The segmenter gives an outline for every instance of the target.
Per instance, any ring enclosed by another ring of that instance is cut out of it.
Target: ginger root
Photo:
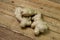
[[[32,29],[33,28],[35,27],[34,31],[35,35],[39,35],[41,31],[42,33],[49,28],[47,27],[46,23],[42,20],[41,15],[41,13],[39,13],[37,14],[32,18],[34,21],[31,25]]]
[[[17,7],[15,11],[16,18],[21,21],[20,24],[21,27],[25,27],[27,25],[31,25],[32,29],[33,28],[35,27],[34,32],[37,36],[38,35],[42,32],[43,32],[48,29],[48,28],[46,24],[42,19],[41,17],[41,13],[36,11],[37,10],[35,10],[28,8],[23,8]],[[31,19],[34,20],[32,23]],[[32,17],[31,18],[32,15],[36,15]],[[25,16],[26,16],[26,17],[25,18]]]
[[[22,27],[26,27],[24,26],[28,25],[26,26],[31,25],[31,20],[30,22],[31,18],[32,17],[22,17],[22,12],[21,14],[22,10],[20,7],[17,7],[15,10],[15,14],[17,19],[20,21],[20,26]]]

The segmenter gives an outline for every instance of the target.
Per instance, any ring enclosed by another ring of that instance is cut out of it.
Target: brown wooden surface
[[[23,34],[33,39],[40,40],[60,40],[60,3],[59,5],[58,0],[52,0],[54,1],[48,0],[0,0],[0,25],[4,25],[4,27],[8,28],[13,31],[19,33]],[[50,29],[49,32],[46,33],[41,35],[38,37],[35,36],[33,32],[33,29],[29,28],[23,29],[20,28],[19,23],[16,18],[14,14],[15,8],[16,7],[18,6],[29,7],[34,9],[37,8],[39,12],[40,11],[43,15],[44,22],[45,21],[46,21],[49,28]],[[56,2],[55,3],[55,1],[56,1]],[[7,36],[8,36],[8,35],[7,34]]]
[[[60,4],[59,3],[56,3],[52,1],[49,1],[49,0],[6,0],[5,2],[4,0],[0,0],[2,2],[6,3],[6,5],[9,5],[8,8],[10,8],[11,9],[3,8],[8,10],[13,11],[13,9],[12,9],[13,7],[12,6],[24,6],[25,7],[37,8],[40,9],[41,12],[42,12],[42,14],[46,15],[46,16],[49,16],[60,20],[60,16],[59,15],[60,15]],[[12,2],[13,1],[13,2]],[[10,5],[9,4],[10,4]],[[12,7],[12,8],[11,7]],[[56,14],[57,14],[57,15]]]
[[[1,26],[0,27],[0,40],[33,40],[33,39],[23,35],[12,31],[8,29]]]

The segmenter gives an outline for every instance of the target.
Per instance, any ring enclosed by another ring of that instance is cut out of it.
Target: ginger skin
[[[34,21],[31,25],[32,29],[33,28],[35,27],[34,31],[35,35],[39,35],[41,31],[42,33],[49,28],[47,27],[46,23],[41,19],[41,14],[39,14],[41,13],[37,14],[32,18]]]
[[[42,31],[43,32],[48,29],[47,25],[46,24],[42,19],[41,17],[41,13],[39,12],[35,12],[37,11],[29,8],[25,8],[23,9],[19,7],[17,7],[15,11],[16,18],[21,21],[20,24],[21,27],[25,27],[27,25],[31,25],[31,28],[34,28],[35,27],[34,31],[35,35],[39,35]],[[31,20],[31,16],[34,15],[36,16],[32,17],[32,20],[34,20],[32,24]],[[25,17],[26,15],[28,17]],[[23,15],[24,17],[22,17]]]
[[[26,27],[24,26],[28,25],[26,26],[31,25],[31,21],[29,20],[32,18],[28,17],[30,18],[22,17],[22,12],[21,14],[22,11],[20,7],[17,7],[15,10],[15,14],[16,18],[20,21],[20,26],[22,27]]]
[[[31,24],[31,22],[29,18],[25,18],[25,17],[21,19],[21,21],[20,26],[24,28],[26,26],[30,26]]]
[[[36,11],[30,8],[25,8],[21,11],[23,11],[22,15],[24,16],[28,16],[26,17],[30,16],[31,18],[31,16],[36,14]]]

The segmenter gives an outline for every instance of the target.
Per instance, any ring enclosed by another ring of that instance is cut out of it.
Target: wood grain
[[[15,32],[23,34],[35,40],[35,39],[38,40],[60,40],[60,4],[49,0],[37,0],[39,1],[35,0],[0,0],[0,25],[5,25],[3,26]],[[36,9],[42,13],[43,14],[43,18],[44,20],[47,24],[50,30],[47,31],[49,32],[39,35],[41,36],[36,37],[33,32],[34,30],[30,28],[29,27],[25,29],[21,29],[19,25],[19,23],[16,18],[14,13],[15,9],[16,6],[17,8],[17,6],[21,7],[20,6],[31,8]],[[2,39],[1,37],[1,40],[4,40],[4,38]],[[8,36],[8,35],[7,34],[7,36]]]
[[[0,0],[2,2],[12,5],[17,6],[21,6],[26,7],[35,8],[33,9],[38,8],[40,10],[43,15],[49,16],[57,19],[60,20],[60,15],[59,17],[60,13],[60,4],[56,3],[46,0],[37,0],[39,1],[35,0],[15,0],[17,1],[13,0],[9,0],[3,1],[5,0]],[[14,3],[11,2],[14,1]],[[42,8],[43,8],[43,9],[42,10]]]
[[[8,29],[1,26],[0,27],[0,40],[34,40],[30,38],[21,34],[14,32]]]

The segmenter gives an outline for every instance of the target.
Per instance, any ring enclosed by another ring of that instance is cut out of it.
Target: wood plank
[[[52,17],[57,19],[60,20],[60,15],[59,17],[60,13],[60,5],[59,7],[60,4],[59,4],[52,2],[51,2],[47,0],[40,0],[39,2],[37,1],[32,0],[34,1],[29,0],[31,1],[27,0],[15,0],[17,1],[13,0],[5,0],[7,1],[2,1],[0,2],[4,2],[14,6],[15,5],[16,6],[20,6],[33,8],[36,9],[34,8],[38,8],[38,10],[44,15]],[[11,1],[14,1],[14,3],[11,3]],[[41,9],[42,8],[44,9]],[[41,10],[39,10],[39,9],[40,9]]]
[[[1,26],[0,27],[0,40],[33,40],[33,39],[23,35],[12,31],[8,29]]]
[[[19,24],[15,17],[7,15],[7,11],[6,14],[4,14],[5,12],[4,13],[0,11],[1,13],[0,13],[0,23],[3,24],[9,27],[5,27],[11,29],[13,31],[18,33],[20,33],[32,38],[32,39],[41,40],[43,39],[43,40],[53,40],[52,37],[55,37],[56,39],[59,40],[60,37],[59,36],[60,36],[60,34],[57,34],[60,33],[60,31],[59,30],[60,30],[60,28],[59,25],[56,24],[56,25],[53,23],[52,22],[55,22],[55,21],[59,24],[60,24],[60,22],[59,21],[52,18],[50,18],[45,16],[43,17],[45,21],[48,22],[47,24],[48,24],[48,26],[49,26],[50,30],[52,30],[51,32],[45,34],[46,34],[38,37],[34,36],[33,29],[30,28],[27,28],[27,29],[22,29],[20,28]],[[51,26],[52,23],[54,26]],[[57,38],[55,37],[56,34]],[[56,28],[55,26],[57,26]],[[54,34],[54,36],[52,36]],[[48,23],[51,23],[51,24]],[[52,33],[54,33],[52,34]],[[8,13],[9,14],[9,13]],[[9,21],[8,21],[9,20]],[[58,28],[59,28],[59,29]],[[51,35],[51,36],[50,36]],[[58,35],[59,35],[59,36]]]
[[[0,5],[1,3],[0,10],[1,8],[0,13],[0,23],[5,25],[5,27],[10,29],[15,32],[20,33],[32,38],[32,39],[41,40],[60,40],[60,24],[59,26],[60,22],[60,4],[56,3],[46,0],[39,0],[41,1],[33,0],[0,0]],[[38,9],[36,10],[41,11],[44,17],[43,16],[44,21],[46,21],[49,28],[50,28],[49,32],[39,36],[39,37],[34,36],[33,29],[29,28],[23,29],[20,28],[19,23],[15,17],[14,18],[15,14],[14,16],[14,10],[16,6],[17,8],[17,6],[30,7],[28,8]],[[3,8],[3,6],[4,6],[4,7]],[[8,9],[8,10],[7,11],[7,9]],[[5,11],[4,12],[4,10],[5,10]],[[12,13],[13,13],[13,14],[12,15]],[[8,15],[7,16],[7,14],[8,14]],[[10,16],[9,17],[9,15],[10,15]],[[9,20],[9,21],[8,22],[8,20]],[[6,27],[7,26],[9,27]]]

